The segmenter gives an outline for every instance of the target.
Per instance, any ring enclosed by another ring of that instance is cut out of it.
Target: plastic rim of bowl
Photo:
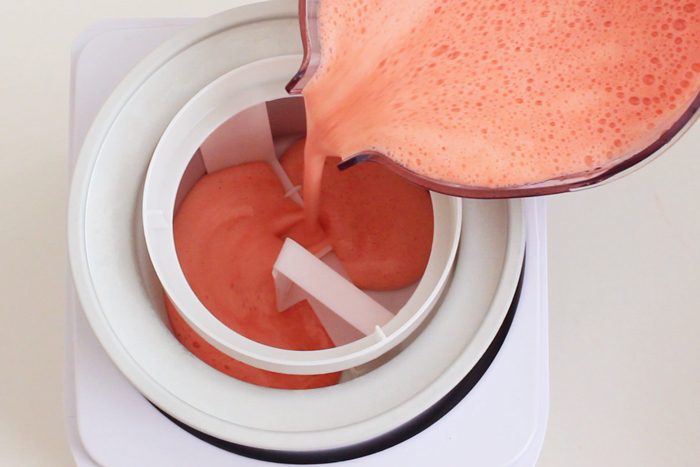
[[[413,332],[429,314],[439,299],[452,271],[461,229],[461,204],[458,199],[432,193],[434,217],[433,243],[429,262],[414,294],[392,320],[384,326],[380,335],[371,334],[352,343],[326,350],[310,351],[295,351],[270,347],[248,339],[227,327],[212,315],[197,298],[188,283],[180,266],[176,253],[173,232],[174,207],[180,183],[193,155],[209,135],[231,117],[254,105],[285,97],[284,84],[297,67],[302,56],[275,57],[251,63],[231,71],[206,87],[184,106],[165,131],[153,155],[144,186],[143,197],[143,220],[145,239],[154,268],[169,298],[189,325],[201,336],[224,353],[245,363],[274,372],[292,374],[318,374],[346,370],[374,360],[398,345]]]

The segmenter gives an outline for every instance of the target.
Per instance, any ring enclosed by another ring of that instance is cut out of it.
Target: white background
[[[549,198],[551,408],[548,432],[538,467],[616,466],[700,466],[700,340],[696,336],[700,328],[700,124],[694,132],[649,166],[607,187]],[[5,2],[0,10],[0,260],[0,343],[4,351],[0,361],[0,466],[73,466],[63,423],[62,405],[63,321],[65,293],[69,67],[72,42],[85,27],[102,18],[207,16],[239,4],[234,0],[183,1],[179,0],[78,0]]]

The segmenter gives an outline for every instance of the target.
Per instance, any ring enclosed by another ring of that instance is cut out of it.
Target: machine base
[[[490,466],[527,467],[535,464],[543,443],[549,405],[548,370],[546,229],[545,203],[543,199],[525,200],[527,231],[527,257],[522,281],[521,296],[507,336],[489,368],[461,401],[427,428],[393,447],[346,462],[365,467],[393,465]],[[264,462],[226,451],[195,437],[175,424],[153,406],[134,388],[109,359],[89,327],[70,283],[66,318],[65,413],[71,445],[78,467],[128,467],[139,465],[182,467],[199,465],[218,466],[258,466]],[[113,88],[140,59],[173,34],[195,21],[191,19],[131,19],[103,21],[93,26],[79,38],[73,50],[71,116],[71,156],[74,160],[93,118]]]

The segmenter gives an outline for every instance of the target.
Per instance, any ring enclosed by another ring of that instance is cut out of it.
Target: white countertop
[[[614,184],[587,191],[548,198],[549,234],[551,401],[549,427],[538,466],[700,466],[700,341],[695,335],[700,326],[700,131],[696,131],[650,165]],[[113,17],[202,17],[237,5],[237,1],[179,2],[160,0],[107,0],[102,2],[29,0],[4,6],[0,21],[0,135],[3,146],[0,174],[0,341],[5,345],[5,356],[0,359],[0,466],[73,466],[63,422],[62,403],[63,328],[65,291],[69,65],[72,42],[84,28],[99,19]]]

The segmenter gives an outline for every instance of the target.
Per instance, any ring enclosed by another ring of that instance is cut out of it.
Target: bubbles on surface
[[[530,183],[591,168],[641,150],[675,121],[694,99],[700,87],[700,12],[695,1],[667,2],[652,0],[601,3],[583,0],[489,2],[478,0],[363,0],[368,9],[361,15],[345,0],[324,0],[321,4],[330,18],[321,32],[324,47],[319,71],[305,90],[308,116],[326,135],[329,152],[346,157],[371,146],[417,172],[459,183],[480,186]]]

